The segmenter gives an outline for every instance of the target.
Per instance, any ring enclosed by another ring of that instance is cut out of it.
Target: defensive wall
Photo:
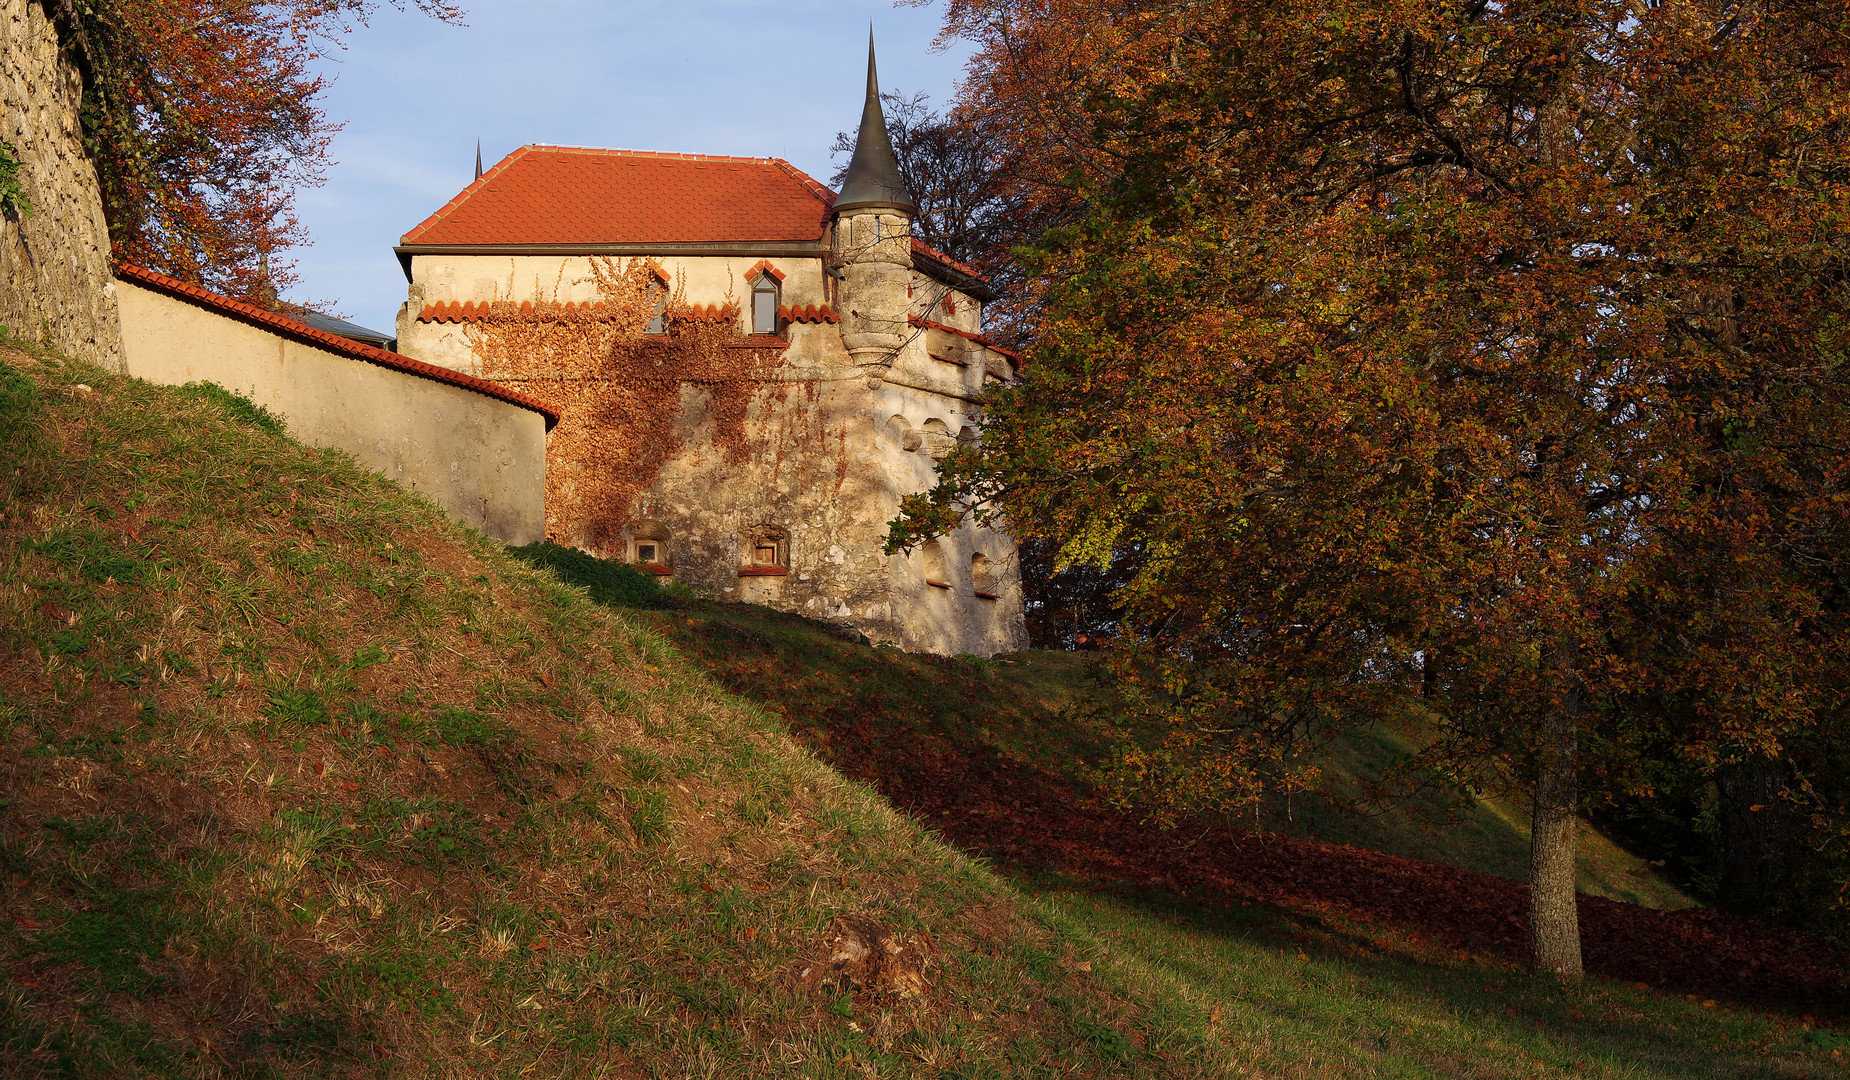
[[[123,361],[128,375],[169,386],[209,380],[283,417],[292,435],[310,445],[346,450],[368,467],[431,499],[455,518],[509,544],[529,544],[544,538],[545,434],[558,417],[549,407],[494,384],[321,332],[299,322],[137,267],[117,266]]]
[[[46,341],[66,355],[120,371],[120,340],[109,260],[109,241],[97,177],[83,148],[79,111],[83,86],[77,69],[62,56],[58,35],[39,0],[0,0],[0,139],[10,143],[20,167],[18,179],[31,210],[10,210],[0,216],[0,320],[14,335],[33,341]]]

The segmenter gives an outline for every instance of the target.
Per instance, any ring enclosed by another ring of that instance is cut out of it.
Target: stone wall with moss
[[[121,347],[107,228],[96,173],[84,151],[79,116],[82,87],[79,72],[60,49],[58,35],[39,0],[0,0],[0,140],[10,144],[21,192],[29,208],[8,206],[0,219],[0,322],[15,336],[51,344],[69,356],[120,370]]]

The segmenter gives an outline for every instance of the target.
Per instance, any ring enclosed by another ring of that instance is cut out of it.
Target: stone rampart
[[[109,240],[96,173],[83,148],[79,116],[82,82],[76,69],[61,52],[57,33],[39,0],[0,0],[0,139],[11,143],[20,166],[19,179],[32,208],[29,216],[7,214],[0,222],[0,320],[15,336],[48,342],[69,356],[121,370],[121,346],[115,291],[109,267]]]

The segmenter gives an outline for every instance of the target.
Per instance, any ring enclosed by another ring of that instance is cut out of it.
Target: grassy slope
[[[712,664],[729,686],[785,713],[810,744],[827,748],[832,732],[805,713],[805,701],[850,689],[857,700],[878,703],[879,724],[948,732],[956,741],[993,750],[1006,758],[1039,765],[1094,756],[1103,747],[1086,708],[1099,694],[1085,654],[1035,651],[983,663],[886,654],[876,663],[817,623],[745,605],[715,605],[653,620],[667,634]],[[1292,800],[1271,799],[1241,823],[1262,832],[1318,839],[1435,861],[1517,880],[1527,878],[1529,835],[1526,808],[1507,799],[1485,797],[1453,806],[1431,799],[1412,800],[1375,814],[1359,815],[1338,806],[1360,794],[1360,783],[1412,752],[1408,737],[1379,729],[1342,741],[1324,758],[1324,793]],[[1577,887],[1584,894],[1671,910],[1692,906],[1692,901],[1640,857],[1628,853],[1591,826],[1583,825]],[[741,635],[772,645],[787,662],[776,665],[755,663],[737,646]]]
[[[14,355],[0,415],[32,417],[0,449],[0,674],[0,952],[9,976],[0,995],[0,1057],[7,1075],[867,1075],[1118,1075],[1123,1064],[1099,1040],[1160,1022],[1071,969],[1071,944],[1048,930],[1011,890],[794,746],[775,725],[679,664],[661,639],[534,571],[338,454],[316,453],[237,421],[206,397]],[[866,913],[929,962],[923,1002],[886,988],[841,995],[799,979],[838,913]],[[1199,1074],[1216,1055],[1182,1027],[1160,1037]]]
[[[1314,928],[1227,925],[1225,914],[1157,912],[1063,890],[1028,899],[795,747],[774,717],[724,693],[636,619],[599,608],[345,460],[262,433],[202,397],[14,354],[0,357],[0,1054],[7,1075],[997,1076],[1456,1075],[1826,1076],[1833,1058],[1777,1021],[1609,986],[1561,989],[1519,975],[1376,955]],[[930,962],[923,1001],[883,989],[836,993],[799,978],[839,913],[868,913]]]

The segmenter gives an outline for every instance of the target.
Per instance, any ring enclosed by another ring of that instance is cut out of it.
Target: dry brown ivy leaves
[[[640,496],[681,449],[682,431],[703,428],[678,424],[683,407],[700,407],[683,389],[693,385],[704,395],[706,432],[729,461],[741,460],[746,450],[745,420],[753,396],[781,362],[783,348],[746,346],[736,321],[737,307],[730,297],[718,316],[687,304],[684,283],[663,289],[665,275],[653,260],[592,257],[590,270],[601,300],[585,304],[492,302],[487,315],[464,330],[484,377],[514,384],[557,407],[562,418],[549,439],[546,497],[547,538],[605,555],[618,555],[620,533]],[[651,334],[647,330],[655,305],[662,304],[665,333]]]

